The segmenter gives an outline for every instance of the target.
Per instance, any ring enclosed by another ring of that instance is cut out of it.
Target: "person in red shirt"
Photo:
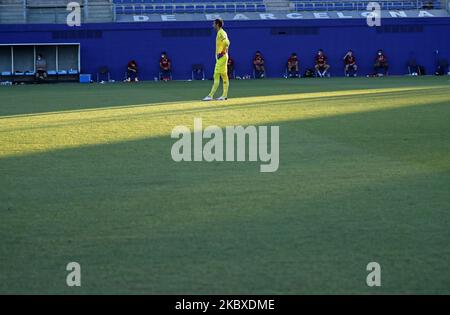
[[[227,66],[227,71],[229,79],[233,79],[234,77],[234,61],[229,54]]]
[[[255,54],[253,61],[254,68],[255,72],[255,78],[264,78],[265,76],[265,62],[263,57],[260,51],[257,51]]]
[[[380,76],[384,75],[388,75],[388,67],[389,67],[387,58],[384,53],[382,49],[378,50],[377,54],[375,58],[374,71],[375,69],[375,75],[379,75]],[[383,69],[383,73],[379,72]]]
[[[288,77],[291,78],[298,78],[299,76],[299,61],[296,53],[292,53],[287,62],[288,73]]]
[[[168,57],[166,52],[162,52],[159,64],[160,64],[161,79],[166,82],[170,80],[171,74],[171,61]]]
[[[135,60],[130,60],[132,61],[128,62],[127,69],[127,75],[126,82],[132,82],[132,81],[136,82],[140,81],[138,79],[138,66]]]
[[[329,76],[329,74],[327,73],[330,68],[330,65],[327,64],[327,58],[324,53],[322,49],[319,49],[319,50],[315,58],[315,69],[317,74],[321,77]]]
[[[346,54],[343,59],[344,60],[345,74],[348,77],[352,76],[351,75],[355,77],[357,76],[357,70],[358,68],[356,62],[356,58],[354,55],[352,50],[349,50]]]

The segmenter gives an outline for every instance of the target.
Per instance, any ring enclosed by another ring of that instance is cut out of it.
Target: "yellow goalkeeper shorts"
[[[228,55],[226,55],[221,58],[216,60],[215,71],[215,73],[224,74],[222,73],[227,73]]]

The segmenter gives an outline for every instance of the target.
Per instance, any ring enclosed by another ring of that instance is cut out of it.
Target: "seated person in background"
[[[255,54],[253,61],[254,68],[255,72],[255,78],[264,78],[265,76],[265,72],[264,59],[260,51],[257,51]]]
[[[437,61],[436,72],[435,70],[435,75],[444,75],[448,73],[450,76],[450,74],[449,64],[447,60],[443,58],[441,58]]]
[[[227,69],[228,77],[229,79],[233,79],[234,77],[234,60],[230,57],[232,56],[229,56],[227,65]]]
[[[298,58],[296,53],[292,53],[290,57],[288,59],[287,63],[288,77],[291,78],[298,78],[299,76],[299,63]]]
[[[126,81],[129,82],[133,81],[138,82],[138,68],[137,64],[135,60],[132,60],[128,63],[127,68],[127,76]]]
[[[322,49],[319,49],[319,50],[315,58],[315,68],[316,72],[320,77],[324,77],[327,76],[327,73],[330,68],[330,67],[327,63],[327,58],[324,53]]]
[[[382,50],[380,48],[377,53],[374,66],[375,75],[387,75],[388,73],[388,63],[387,58]],[[380,70],[383,70],[383,73],[380,73]]]
[[[170,80],[171,66],[171,62],[169,58],[168,57],[166,52],[162,52],[160,60],[160,65],[161,79],[166,82]]]
[[[422,75],[421,74],[421,66],[417,64],[417,60],[413,57],[412,57],[408,60],[407,64],[409,73],[409,75],[414,76]]]
[[[36,62],[36,72],[35,77],[36,75],[36,79],[43,80],[47,78],[47,64],[45,59],[44,59],[42,54],[38,54]]]
[[[348,78],[351,75],[355,77],[357,76],[357,68],[356,59],[354,55],[352,50],[349,50],[343,59],[344,61],[345,70],[345,74]]]

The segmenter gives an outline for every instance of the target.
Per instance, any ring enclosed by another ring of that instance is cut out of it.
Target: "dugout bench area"
[[[36,59],[40,53],[46,61],[47,65],[47,77],[43,82],[78,82],[80,73],[80,43],[58,43],[54,44],[38,43],[30,44],[0,44],[0,82],[23,83],[31,83],[36,82]]]

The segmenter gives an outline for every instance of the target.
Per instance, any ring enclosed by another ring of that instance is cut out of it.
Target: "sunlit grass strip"
[[[150,110],[156,112],[186,110],[201,108],[214,108],[217,102],[206,103],[201,101],[188,101],[186,102],[178,102],[156,103],[133,105],[105,107],[100,108],[50,112],[37,114],[15,115],[0,117],[0,119],[20,118],[52,115],[63,115],[68,119],[75,117],[79,113],[87,113],[94,112],[93,117],[104,115],[110,116],[123,114],[122,109],[130,109],[130,113],[136,114]],[[227,106],[236,105],[242,105],[257,104],[258,102],[281,101],[318,99],[323,98],[351,96],[356,96],[389,93],[408,92],[421,91],[433,89],[444,89],[448,92],[449,87],[444,85],[439,85],[430,87],[412,87],[373,89],[365,89],[324,92],[302,93],[275,95],[265,96],[233,98],[227,101]],[[72,114],[75,116],[66,116]]]
[[[415,106],[442,102],[449,99],[447,87],[438,86],[432,87],[371,89],[363,90],[349,90],[329,92],[292,94],[257,97],[246,97],[233,99],[227,102],[186,102],[159,104],[151,104],[60,112],[30,115],[5,117],[0,120],[0,158],[54,150],[101,144],[107,144],[169,135],[173,127],[180,124],[191,125],[194,117],[201,117],[208,123],[224,127],[231,124],[270,124],[278,122],[326,117],[356,113],[384,110],[407,106]],[[425,91],[433,90],[432,101]]]

